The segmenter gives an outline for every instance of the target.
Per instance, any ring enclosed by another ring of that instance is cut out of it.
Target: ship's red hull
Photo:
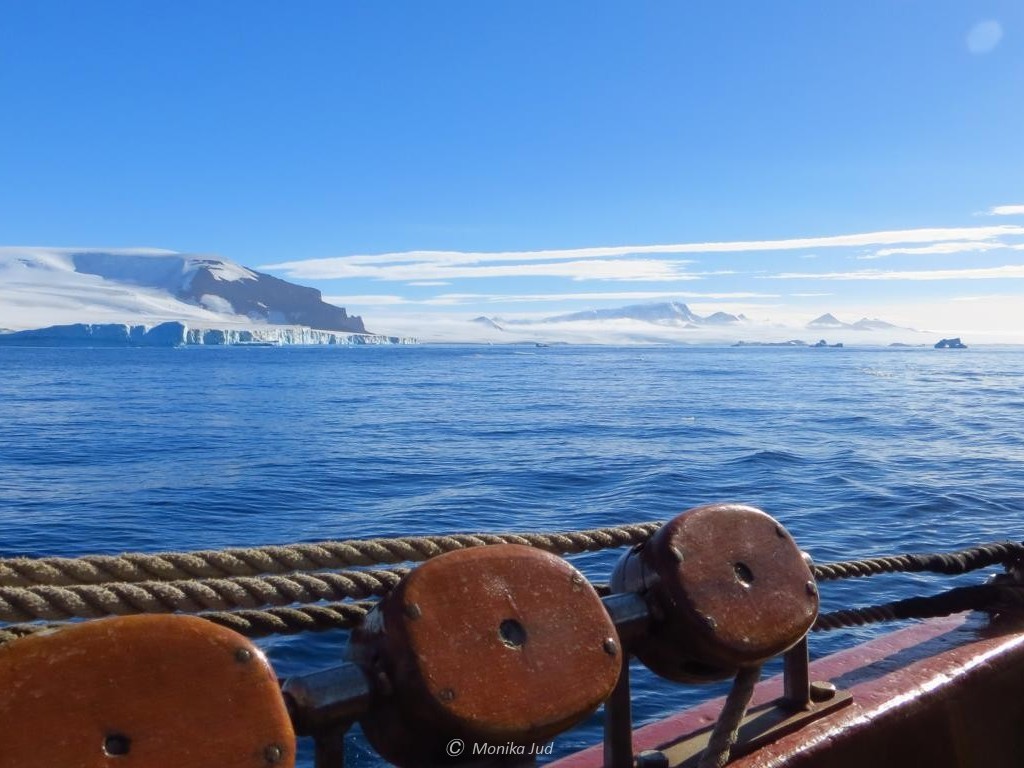
[[[730,765],[739,768],[766,768],[770,766],[840,768],[870,766],[980,767],[1024,766],[1024,628],[990,629],[983,619],[960,616],[928,621],[811,663],[811,680],[826,680],[852,695],[852,701],[747,754],[735,757]],[[687,756],[686,739],[711,727],[721,707],[720,698],[635,731],[634,752],[661,750],[670,766],[690,765],[696,758]],[[602,747],[598,745],[553,763],[560,768],[597,768],[603,765]],[[783,694],[781,676],[761,683],[750,706],[765,705]]]

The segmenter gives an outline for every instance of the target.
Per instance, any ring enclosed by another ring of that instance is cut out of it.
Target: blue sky
[[[375,325],[444,316],[548,314],[666,298],[759,317],[872,314],[922,326],[954,312],[973,318],[967,328],[1024,326],[1024,188],[1024,5],[1018,2],[919,0],[772,3],[532,2],[72,2],[0,1],[0,245],[166,248],[213,254],[320,288]]]

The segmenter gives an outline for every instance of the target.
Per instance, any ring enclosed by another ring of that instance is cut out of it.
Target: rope
[[[19,622],[38,620],[59,620],[145,613],[220,611],[239,608],[251,609],[270,605],[277,606],[349,598],[359,599],[387,594],[408,571],[408,567],[395,569],[331,572],[166,582],[112,583],[97,585],[0,587],[0,621]]]
[[[339,566],[418,561],[449,551],[499,543],[518,543],[565,556],[644,542],[661,524],[649,522],[606,528],[549,533],[472,534],[340,541],[228,550],[67,558],[0,558],[0,622],[48,621],[144,613],[191,612],[246,633],[294,632],[348,626],[353,620],[352,603],[288,608],[292,604],[387,595],[409,568],[323,572]],[[1024,601],[1024,590],[998,585],[958,588],[930,598],[917,598],[820,615],[813,629],[819,631],[889,620],[942,616],[966,610],[998,610],[999,605],[1019,608]],[[861,577],[883,573],[930,571],[954,575],[1000,563],[1013,570],[1024,566],[1024,543],[1000,542],[943,554],[909,554],[813,565],[817,580]],[[47,627],[43,624],[0,626],[0,642]]]
[[[981,585],[953,589],[935,596],[911,598],[880,605],[821,614],[813,626],[813,631],[825,631],[877,622],[915,618],[933,618],[969,610],[1004,612],[1024,610],[1024,586]],[[307,631],[322,631],[330,629],[349,629],[355,627],[375,602],[363,601],[260,610],[216,611],[196,614],[201,617],[250,637],[261,637],[273,634],[292,634]],[[69,626],[72,622],[11,624],[0,627],[0,644],[41,631]]]
[[[813,631],[828,631],[846,627],[862,626],[867,624],[895,620],[936,618],[966,611],[975,610],[999,613],[1024,611],[1024,586],[1012,586],[997,584],[958,587],[932,596],[914,597],[878,605],[852,609],[847,609],[819,615],[812,628]]]
[[[631,545],[645,541],[660,525],[657,521],[612,527],[544,534],[538,533],[462,534],[434,536],[335,541],[275,546],[151,554],[132,553],[115,556],[94,555],[77,558],[0,558],[0,586],[11,586],[97,584],[115,582],[177,581],[187,579],[286,573],[371,565],[422,561],[442,553],[476,546],[506,543],[522,544],[556,554],[567,555]]]
[[[710,736],[708,744],[702,753],[697,768],[721,768],[728,763],[732,747],[737,740],[738,732],[757,683],[761,674],[761,665],[739,670]]]
[[[277,608],[262,610],[244,610],[229,612],[202,613],[198,616],[252,638],[257,638],[277,634],[293,634],[341,629],[352,629],[359,624],[376,602],[369,601],[354,603],[335,603],[323,605]]]
[[[45,624],[18,624],[0,627],[0,645],[4,644],[35,633],[45,630],[50,630],[58,628],[63,625]]]
[[[612,527],[551,533],[528,533],[468,534],[319,542],[275,546],[151,554],[93,555],[76,558],[0,558],[0,586],[68,585],[182,580],[299,572],[388,563],[418,562],[448,551],[489,544],[516,543],[563,555],[613,548],[644,542],[660,525],[657,521]],[[1024,543],[1000,542],[950,553],[897,555],[813,565],[813,572],[818,581],[869,576],[884,573],[929,571],[947,574],[959,574],[997,564],[1007,565],[1024,561]]]
[[[886,573],[907,572],[934,572],[949,575],[956,575],[998,564],[1011,565],[1024,560],[1024,543],[1011,542],[1007,541],[978,546],[954,552],[933,554],[908,554],[822,564],[815,564],[812,569],[817,581],[863,577]]]
[[[275,634],[292,634],[340,629],[351,629],[358,625],[366,614],[376,603],[372,601],[334,603],[310,606],[199,613],[199,617],[233,630],[248,637],[257,638]],[[13,624],[0,627],[0,645],[39,632],[73,626],[73,622],[39,623]]]

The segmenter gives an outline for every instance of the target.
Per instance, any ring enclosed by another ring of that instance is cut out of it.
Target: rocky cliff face
[[[275,324],[300,325],[322,330],[367,333],[360,316],[348,316],[345,309],[323,302],[321,291],[312,288],[296,285],[260,272],[251,272],[253,277],[227,281],[219,278],[210,268],[201,266],[196,271],[190,283],[178,292],[178,297],[189,302],[209,306],[213,296],[228,301],[235,313]]]
[[[70,254],[74,272],[98,276],[110,281],[164,290],[179,300],[217,312],[243,316],[257,321],[285,325],[301,325],[324,330],[358,333],[367,332],[359,316],[348,316],[345,309],[323,302],[321,292],[310,287],[300,286],[219,258],[175,253],[146,253],[86,251]]]

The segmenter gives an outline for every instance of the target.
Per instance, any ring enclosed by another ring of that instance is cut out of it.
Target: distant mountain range
[[[668,301],[588,310],[533,319],[506,318],[479,316],[472,320],[482,338],[494,341],[558,341],[567,339],[592,343],[700,343],[715,342],[778,343],[795,337],[800,330],[811,330],[817,333],[812,339],[787,342],[795,344],[839,345],[836,336],[852,341],[850,333],[870,332],[871,344],[896,339],[912,339],[918,332],[878,319],[863,318],[853,323],[843,322],[830,313],[824,314],[804,325],[782,324],[768,320],[754,320],[743,315],[719,311],[706,315],[699,315],[683,302]],[[820,337],[831,339],[832,344]]]
[[[506,320],[481,316],[474,319],[475,323],[498,330],[510,325],[534,325],[619,320],[634,320],[662,326],[693,328],[739,325],[750,321],[742,314],[735,315],[721,311],[705,316],[697,315],[684,303],[673,301],[631,305],[617,308],[595,309],[553,316],[537,320]],[[813,330],[910,330],[879,319],[863,318],[853,323],[842,322],[829,312],[807,323],[805,328]]]
[[[684,303],[674,301],[632,305],[618,308],[589,310],[567,314],[558,315],[538,320],[502,320],[494,318],[481,317],[475,318],[474,322],[501,330],[505,325],[533,325],[599,321],[630,320],[645,322],[661,326],[692,328],[707,326],[722,326],[738,324],[747,319],[742,315],[734,315],[719,311],[707,316],[697,315]]]
[[[708,325],[725,325],[739,322],[744,318],[719,311],[705,317],[693,313],[686,304],[673,301],[634,305],[613,309],[591,310],[546,318],[543,322],[572,322],[594,320],[633,319],[663,325],[693,326]]]
[[[831,330],[846,329],[871,331],[872,330],[914,330],[892,324],[877,318],[873,319],[863,318],[853,323],[844,323],[830,313],[826,313],[811,321],[806,325],[806,329],[819,330]]]
[[[105,250],[26,248],[0,247],[0,325],[25,328],[65,323],[190,321],[195,324],[228,322],[303,326],[319,330],[366,333],[362,318],[348,315],[345,309],[324,302],[320,291],[257,272],[224,259],[152,249]]]

